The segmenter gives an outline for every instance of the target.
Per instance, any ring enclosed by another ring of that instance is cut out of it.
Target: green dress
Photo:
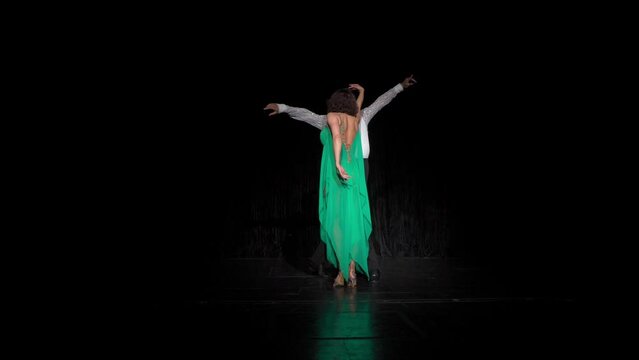
[[[347,181],[340,178],[335,165],[332,133],[326,126],[321,132],[320,137],[323,147],[320,174],[319,205],[320,232],[321,240],[326,244],[328,261],[342,272],[345,278],[348,278],[350,261],[355,260],[357,270],[369,277],[367,259],[369,251],[369,244],[368,240],[372,230],[372,226],[360,136],[360,131],[357,132],[349,155],[344,144],[341,153],[341,164],[350,177]]]

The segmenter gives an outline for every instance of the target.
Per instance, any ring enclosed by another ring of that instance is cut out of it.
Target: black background
[[[317,21],[308,23],[260,20],[251,24],[252,29],[241,33],[231,27],[199,22],[178,21],[176,25],[138,29],[103,53],[107,110],[100,137],[110,139],[104,158],[105,204],[108,209],[106,232],[116,240],[112,247],[126,262],[125,272],[153,294],[160,287],[187,291],[221,275],[210,272],[215,263],[229,254],[222,249],[235,238],[225,225],[245,214],[236,210],[251,203],[251,194],[271,191],[267,180],[289,172],[304,151],[320,152],[317,130],[283,116],[268,118],[262,109],[269,101],[301,106],[323,114],[324,101],[333,90],[351,83],[361,83],[367,90],[365,105],[412,73],[419,83],[398,97],[371,124],[372,156],[384,157],[399,151],[397,169],[412,169],[393,179],[398,187],[408,176],[422,180],[412,191],[433,192],[451,208],[457,255],[478,259],[496,268],[513,266],[565,278],[574,274],[577,252],[575,202],[579,192],[573,170],[581,161],[574,141],[580,122],[572,115],[579,68],[567,35],[552,35],[507,24],[495,25],[472,23],[436,27],[413,22],[409,25],[385,19],[366,29]],[[283,176],[294,184],[299,178]],[[317,33],[299,31],[318,28]]]

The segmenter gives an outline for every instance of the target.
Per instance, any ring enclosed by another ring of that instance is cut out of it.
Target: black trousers
[[[379,269],[379,255],[376,249],[382,249],[375,245],[374,238],[371,232],[371,236],[369,238],[369,246],[368,265],[369,271],[371,271]],[[328,264],[326,258],[326,244],[320,240],[319,244],[311,258],[312,262],[317,265],[322,264],[326,267]],[[368,159],[364,159],[365,171],[365,178],[367,182],[369,175],[369,170]]]

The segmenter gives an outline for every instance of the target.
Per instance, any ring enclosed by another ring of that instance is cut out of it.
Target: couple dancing
[[[317,115],[305,109],[294,108],[281,104],[268,104],[264,110],[272,110],[271,115],[286,111],[295,119],[307,122],[321,130],[320,137],[323,147],[320,171],[319,206],[320,234],[327,261],[339,271],[332,286],[357,286],[357,272],[365,274],[368,279],[374,281],[379,279],[379,268],[377,255],[369,242],[372,226],[367,186],[368,165],[366,161],[369,151],[367,126],[373,116],[399,93],[416,82],[411,75],[402,82],[381,96],[369,107],[362,109],[364,90],[359,84],[351,84],[348,88],[336,90],[327,101],[327,115],[323,116]],[[369,273],[369,260],[373,266],[373,277]]]

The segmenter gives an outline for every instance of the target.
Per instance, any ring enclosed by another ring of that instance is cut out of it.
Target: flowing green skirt
[[[321,239],[326,244],[328,261],[340,271],[348,279],[348,268],[351,260],[355,261],[357,270],[369,277],[367,261],[369,250],[369,244],[368,240],[372,230],[372,225],[360,136],[358,131],[351,147],[350,160],[344,144],[341,153],[341,164],[350,176],[349,180],[342,180],[339,176],[335,165],[332,134],[328,126],[321,131],[320,137],[323,147],[320,175],[319,204],[320,233]]]

